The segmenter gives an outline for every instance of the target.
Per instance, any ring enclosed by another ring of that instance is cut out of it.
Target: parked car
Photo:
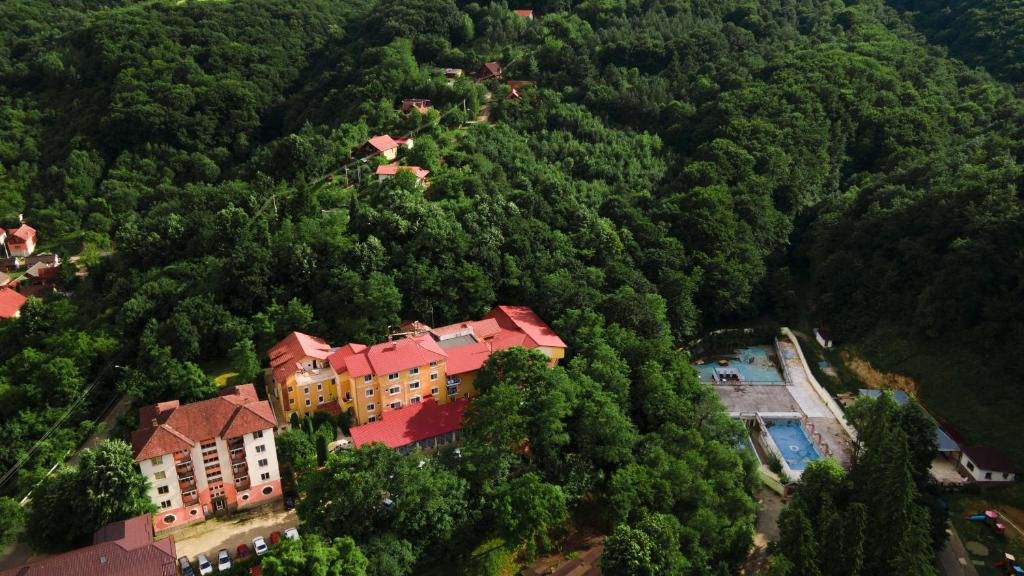
[[[237,547],[237,559],[243,560],[247,558],[251,555],[251,551],[247,545],[243,543]]]
[[[270,545],[275,545],[280,542],[282,536],[280,531],[276,531],[270,534]]]
[[[253,539],[253,548],[257,556],[263,555],[267,552],[268,548],[264,538],[262,536],[258,536]]]
[[[229,572],[231,568],[231,559],[229,553],[227,549],[221,549],[218,553],[218,572]]]
[[[254,565],[250,567],[250,576],[262,576],[262,571],[261,566],[257,565]]]
[[[295,496],[287,492],[284,496],[284,506],[286,511],[292,510],[295,506]]]
[[[284,533],[284,538],[291,540],[299,540],[300,537],[297,528],[288,528]]]
[[[178,560],[181,571],[182,576],[195,576],[192,566],[187,556],[181,556]]]
[[[200,575],[205,575],[212,574],[214,570],[213,566],[205,554],[201,553],[197,555],[197,563],[199,570]]]

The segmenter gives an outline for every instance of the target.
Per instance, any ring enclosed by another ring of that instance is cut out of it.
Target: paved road
[[[939,565],[944,576],[978,576],[978,572],[972,563],[969,555],[963,545],[956,530],[952,527],[948,529],[950,536],[943,548],[938,555]]]
[[[279,501],[272,509],[262,509],[262,513],[241,517],[237,514],[229,517],[211,519],[197,526],[188,528],[175,535],[175,546],[179,556],[188,556],[193,562],[197,554],[205,553],[211,560],[215,560],[217,552],[223,548],[227,548],[234,559],[238,544],[246,543],[252,548],[252,539],[259,535],[269,540],[271,532],[279,531],[283,533],[285,529],[298,526],[299,520],[294,510],[285,512]]]
[[[112,407],[103,418],[101,430],[91,436],[86,441],[80,448],[67,462],[68,465],[77,465],[80,457],[81,450],[88,449],[94,449],[103,441],[109,438],[111,432],[119,419],[130,409],[132,404],[130,398],[125,395],[120,398]]]

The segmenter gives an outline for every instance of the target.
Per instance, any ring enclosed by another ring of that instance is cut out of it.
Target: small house
[[[814,334],[817,341],[822,348],[827,349],[832,349],[834,344],[833,338],[829,330],[824,328],[814,328]]]
[[[502,65],[496,61],[492,61],[484,64],[476,73],[476,81],[482,81],[487,80],[492,78],[499,79],[501,78],[503,71]]]
[[[963,447],[960,464],[964,470],[975,482],[996,482],[1003,483],[1017,481],[1017,467],[1004,455],[996,449],[982,446]]]
[[[398,145],[393,138],[388,135],[379,135],[371,138],[361,147],[356,151],[371,155],[378,154],[388,160],[393,160],[397,157]]]
[[[413,149],[414,145],[414,139],[410,137],[402,137],[394,139],[397,144],[401,147],[408,149]]]
[[[9,288],[0,288],[0,319],[10,319],[19,317],[21,308],[27,300],[25,296]]]
[[[55,264],[42,262],[37,262],[26,271],[25,275],[28,279],[30,284],[36,286],[52,286],[56,285],[59,268],[59,264]]]
[[[399,170],[403,170],[412,172],[420,185],[424,185],[426,178],[430,171],[417,166],[401,166],[396,164],[379,166],[376,171],[379,181],[383,181],[392,178],[397,174]]]
[[[22,257],[30,256],[36,248],[37,236],[36,230],[26,224],[22,224],[17,228],[6,232],[5,245],[9,256]]]
[[[11,272],[20,269],[23,264],[23,259],[15,256],[0,259],[0,271],[5,272]]]
[[[431,100],[427,99],[404,99],[401,103],[401,109],[403,113],[408,113],[414,110],[422,114],[426,114],[432,106]]]
[[[512,10],[516,15],[532,20],[534,19],[533,9],[523,9],[521,10]]]

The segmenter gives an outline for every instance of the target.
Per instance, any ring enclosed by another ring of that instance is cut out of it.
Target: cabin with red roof
[[[178,570],[175,542],[171,536],[155,541],[148,515],[142,515],[133,518],[108,524],[94,533],[92,545],[27,563],[0,571],[0,576],[177,576]]]
[[[383,181],[394,177],[401,170],[409,171],[415,176],[418,184],[426,186],[426,178],[431,172],[418,166],[404,166],[393,164],[379,166],[376,171],[379,181]]]
[[[476,72],[475,77],[478,82],[490,79],[500,79],[503,73],[502,65],[496,61],[491,61],[482,65],[480,69]]]
[[[31,255],[35,251],[37,240],[37,231],[26,224],[22,224],[14,229],[6,231],[6,238],[4,242],[9,257],[26,257]]]
[[[516,15],[532,20],[534,19],[534,14],[532,9],[520,9],[518,10],[512,10]]]
[[[20,317],[20,310],[27,300],[25,296],[8,287],[0,288],[0,319],[11,319]]]
[[[134,459],[150,484],[149,496],[159,510],[153,516],[153,525],[158,532],[205,520],[209,516],[251,507],[281,497],[282,491],[274,437],[277,424],[274,411],[268,401],[260,401],[252,383],[223,389],[218,397],[185,405],[173,400],[141,408],[139,414],[140,428],[131,435]]]
[[[397,157],[399,145],[390,135],[385,134],[372,137],[363,145],[352,152],[358,155],[379,155],[389,161],[394,161]]]
[[[413,111],[424,114],[428,112],[432,107],[432,102],[428,99],[404,99],[401,103],[401,110],[404,114]]]

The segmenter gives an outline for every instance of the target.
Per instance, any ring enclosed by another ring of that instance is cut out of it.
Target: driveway
[[[215,560],[217,552],[223,548],[227,548],[234,559],[238,544],[246,543],[252,548],[252,539],[261,535],[269,541],[269,537],[272,532],[279,531],[283,533],[287,528],[297,527],[300,521],[294,510],[285,512],[279,501],[272,509],[264,508],[251,515],[243,516],[236,514],[230,517],[210,519],[196,526],[188,527],[174,534],[176,548],[178,556],[188,556],[193,562],[197,554],[205,553],[211,560]]]

